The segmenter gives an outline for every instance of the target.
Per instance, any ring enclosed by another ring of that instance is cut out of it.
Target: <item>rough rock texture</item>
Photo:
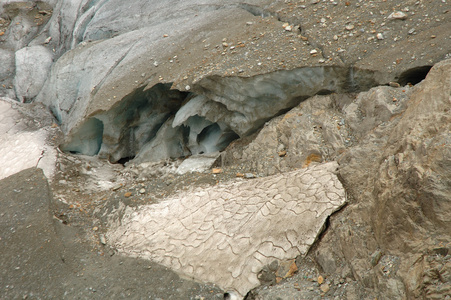
[[[37,104],[29,105],[20,105],[14,101],[8,101],[0,99],[0,163],[1,167],[0,172],[0,179],[1,179],[25,169],[32,167],[41,167],[48,178],[52,178],[55,169],[56,157],[56,151],[52,139],[56,137],[59,131],[57,128],[51,126],[53,120],[49,114],[44,110],[42,106]]]
[[[339,173],[351,203],[339,214],[331,218],[330,227],[312,252],[312,257],[320,267],[320,272],[335,282],[330,295],[351,298],[360,298],[371,295],[378,298],[401,299],[445,299],[450,292],[449,279],[450,269],[450,239],[449,208],[451,196],[449,157],[450,122],[448,113],[451,108],[451,61],[447,60],[434,66],[425,81],[412,88],[376,88],[357,97],[343,106],[330,106],[323,114],[328,116],[331,122],[337,114],[349,125],[347,132],[352,135],[352,143],[339,153],[333,153],[339,163]],[[264,132],[277,132],[279,137],[291,135],[297,129],[287,125],[290,115],[297,111],[297,107],[283,118],[276,119],[261,131],[259,135],[242,153],[246,160],[255,161],[243,154],[248,152],[259,155],[267,137]],[[289,166],[290,146],[286,157],[254,163],[256,169],[265,167],[273,172],[279,167]],[[315,143],[317,153],[329,149],[335,139],[327,140],[333,134],[322,132],[327,148],[322,148],[320,143]],[[291,299],[293,283],[285,282],[281,299]],[[254,299],[268,299],[274,295],[263,290],[253,291]],[[267,155],[277,156],[277,142],[270,145]],[[309,129],[297,134],[308,137]],[[331,128],[322,123],[323,129],[333,132]],[[311,98],[300,106],[308,107]],[[297,165],[305,164],[305,160],[300,160]],[[360,282],[357,286],[351,285],[354,281]],[[298,146],[295,150],[304,150]],[[317,98],[316,105],[321,105]],[[278,139],[268,137],[273,141]]]
[[[13,81],[15,66],[14,56],[14,52],[4,49],[0,49],[0,61],[2,62],[0,65],[0,84],[2,88],[0,88],[0,97],[7,97],[15,100],[15,93],[13,87]]]
[[[102,135],[99,129],[93,143],[102,143],[100,151],[93,151],[96,147],[80,145],[79,136],[95,118],[101,120],[100,115],[109,115],[108,119],[115,118],[116,108],[135,102],[151,108],[164,99],[158,98],[143,102],[141,94],[163,82],[182,92],[176,106],[154,117],[153,128],[145,127],[150,132],[156,132],[169,114],[174,115],[181,106],[186,107],[173,125],[189,127],[183,134],[183,145],[190,154],[220,151],[235,138],[252,134],[265,122],[291,108],[308,97],[318,93],[359,91],[391,81],[416,83],[432,64],[446,57],[449,40],[442,24],[449,22],[449,14],[444,14],[431,23],[418,18],[416,12],[423,10],[423,4],[398,8],[411,14],[401,20],[391,18],[387,12],[393,8],[387,3],[336,3],[300,4],[265,1],[212,1],[170,2],[133,0],[128,2],[79,0],[68,3],[57,2],[51,19],[33,43],[43,42],[41,37],[47,34],[51,39],[47,44],[55,50],[57,60],[47,81],[37,99],[50,107],[61,123],[66,136],[66,150],[109,158],[112,162],[135,157],[155,136],[136,136],[134,124],[118,116],[122,121],[102,125],[110,131]],[[141,155],[136,162],[186,155],[186,151],[169,152],[157,156]],[[427,45],[433,49],[432,54],[418,57],[403,49],[409,47],[411,42],[423,52]],[[388,65],[380,63],[379,57],[389,51],[396,60]],[[418,21],[427,24],[413,33],[407,27]],[[429,34],[434,41],[430,44],[424,39],[417,39],[413,36]],[[441,13],[445,7],[435,4],[429,8]],[[198,144],[197,139],[208,139],[208,147]],[[362,16],[361,11],[368,11],[372,17],[369,21]],[[289,30],[281,25],[288,21],[294,29]],[[132,149],[125,149],[127,143],[135,144]],[[399,36],[391,36],[392,31],[399,32]],[[379,34],[384,35],[384,39],[375,38]],[[165,142],[158,140],[152,143],[160,144]],[[183,92],[194,92],[190,96]]]
[[[249,167],[260,174],[269,175],[307,166],[312,162],[328,161],[337,159],[342,153],[356,145],[372,130],[379,125],[384,124],[403,112],[406,108],[406,103],[413,89],[408,86],[397,88],[384,86],[374,88],[367,92],[363,92],[357,95],[347,94],[336,94],[324,96],[313,96],[282,116],[275,118],[266,124],[249,144],[242,148],[231,146],[225,155],[225,162],[232,164],[238,162]]]
[[[319,162],[338,161],[338,177],[348,196],[349,204],[325,222],[325,232],[318,236],[305,258],[264,267],[258,274],[261,284],[280,284],[253,289],[248,295],[249,299],[309,299],[317,297],[344,299],[450,299],[450,165],[449,140],[451,16],[448,0],[359,1],[284,1],[255,0],[205,1],[113,0],[35,1],[5,0],[0,2],[0,95],[7,100],[0,103],[0,154],[1,172],[9,174],[30,166],[44,167],[45,157],[57,168],[50,186],[56,197],[52,207],[58,220],[80,229],[77,237],[94,248],[78,254],[81,261],[90,252],[113,255],[104,265],[117,264],[124,259],[104,244],[110,218],[121,218],[113,211],[157,202],[192,186],[226,184],[230,179],[260,177],[288,172]],[[217,293],[184,293],[185,281],[171,286],[172,274],[158,280],[163,268],[149,282],[152,291],[158,291],[160,284],[170,288],[159,294],[130,293],[125,283],[117,290],[104,279],[99,299],[117,295],[160,298],[217,297]],[[221,151],[225,149],[216,161],[214,172],[176,172],[186,156]],[[11,104],[10,99],[42,102],[50,109],[64,134],[64,142],[44,140],[52,123],[38,106]],[[33,297],[14,273],[7,285],[0,285],[8,297]],[[88,298],[93,293],[79,280],[69,276],[70,296]],[[36,58],[16,62],[28,49],[45,49],[55,60]],[[18,188],[7,178],[1,192],[14,200]],[[97,265],[84,262],[77,265],[92,272],[87,281],[104,276],[96,271]],[[41,157],[39,150],[55,149],[56,143],[67,153]],[[142,284],[130,287],[136,291],[148,286],[145,281],[150,272],[134,273]],[[0,238],[7,236],[17,218],[0,230]],[[24,261],[11,250],[2,261]],[[147,261],[129,259],[126,264],[132,269]],[[38,81],[22,82],[27,69]],[[105,272],[121,279],[118,269],[105,268]],[[31,235],[25,228],[19,243]],[[20,175],[17,185],[28,187]]]
[[[34,46],[30,47],[25,47],[15,52],[15,58],[16,72],[14,80],[15,86],[16,96],[20,102],[28,102],[36,96],[40,91],[49,73],[51,64],[53,63],[53,57],[51,52],[42,46]]]
[[[226,290],[232,290],[243,296],[251,289],[259,285],[257,274],[265,266],[276,260],[282,261],[306,254],[320,232],[327,217],[345,204],[345,194],[341,184],[333,173],[338,164],[328,163],[309,168],[270,177],[191,191],[177,195],[158,204],[126,209],[118,227],[111,229],[107,236],[110,244],[115,246],[121,253],[141,258],[146,258],[162,264],[195,279],[214,283]]]

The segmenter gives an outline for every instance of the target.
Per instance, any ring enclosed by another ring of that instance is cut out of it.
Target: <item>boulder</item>
[[[23,48],[15,52],[15,57],[16,71],[14,81],[16,96],[20,102],[31,102],[35,96],[39,93],[50,71],[50,68],[53,62],[53,57],[51,52],[46,48],[42,46],[32,46]]]

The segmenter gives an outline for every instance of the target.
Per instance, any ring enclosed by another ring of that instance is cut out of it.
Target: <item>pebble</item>
[[[403,20],[407,19],[407,14],[403,13],[405,12],[398,11],[396,11],[392,13],[388,16],[388,19],[394,19]]]
[[[316,54],[319,52],[315,49],[314,49],[310,51],[310,54],[314,55],[312,54]]]
[[[355,26],[351,24],[347,24],[349,25],[346,25],[345,29],[349,31],[353,30],[355,27]]]
[[[317,280],[318,283],[321,284],[325,281],[324,280],[323,276],[320,275]]]
[[[132,196],[132,193],[131,192],[127,192],[124,194],[124,198],[125,196],[127,198]]]
[[[376,37],[377,37],[378,40],[383,40],[384,38],[383,34],[381,33],[377,33]]]
[[[113,186],[112,190],[115,191],[119,190],[122,186],[122,184],[118,184],[114,186]]]
[[[381,250],[377,249],[379,250],[377,250],[372,254],[371,259],[371,264],[373,267],[376,266],[379,262],[383,254],[382,254]]]
[[[244,176],[244,178],[249,179],[256,178],[256,176],[254,174],[250,173],[245,173]]]
[[[285,150],[281,150],[283,151],[279,151],[278,154],[279,157],[285,157],[287,153],[287,151]]]
[[[143,194],[147,191],[143,188],[141,188],[139,191],[140,194]]]
[[[106,239],[104,235],[102,234],[99,235],[100,242],[104,245],[106,245]]]
[[[325,283],[326,284],[322,284],[320,287],[321,291],[325,293],[327,293],[330,289],[330,288],[329,284]]]
[[[220,168],[213,168],[212,171],[213,174],[218,174],[223,172],[224,171]]]

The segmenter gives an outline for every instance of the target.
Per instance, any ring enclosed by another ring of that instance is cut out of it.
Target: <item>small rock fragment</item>
[[[290,266],[290,269],[288,271],[286,275],[286,277],[292,277],[298,270],[298,268],[294,260]]]
[[[349,31],[353,30],[355,27],[355,26],[351,24],[347,24],[349,25],[346,25],[345,29]]]
[[[388,19],[394,19],[403,20],[407,19],[407,14],[403,13],[405,12],[398,11],[396,11],[392,13],[388,16]]]
[[[285,157],[287,153],[287,151],[285,150],[280,151],[278,153],[279,157]]]
[[[326,284],[322,284],[320,287],[320,288],[323,293],[327,293],[330,289],[330,288],[329,284],[325,283]]]
[[[383,40],[384,38],[383,34],[381,33],[377,33],[376,37],[377,37],[378,40]]]
[[[213,174],[218,174],[223,172],[224,171],[220,168],[213,168],[212,171]]]
[[[377,250],[372,254],[371,259],[371,264],[373,267],[377,265],[382,256],[382,251],[378,249],[379,250]]]
[[[114,191],[115,191],[119,190],[122,186],[122,184],[118,184],[112,187],[113,192]]]
[[[132,196],[132,193],[131,192],[127,192],[124,194],[124,198],[125,196],[127,198]]]
[[[147,191],[143,188],[141,188],[139,191],[140,194],[143,194]]]
[[[100,234],[99,237],[100,242],[104,245],[106,245],[106,239],[104,235],[105,234]]]
[[[324,280],[323,276],[319,275],[321,276],[318,276],[317,282],[320,284],[321,284],[325,281]]]
[[[389,82],[389,86],[392,87],[396,87],[394,88],[400,87],[400,84],[396,82]]]
[[[310,51],[310,55],[311,53],[313,55],[318,53],[319,52],[315,49],[314,49]]]
[[[244,178],[249,179],[256,178],[256,176],[252,173],[245,173],[244,176]]]

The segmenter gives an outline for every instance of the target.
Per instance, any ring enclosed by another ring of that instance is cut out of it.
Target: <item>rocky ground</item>
[[[307,253],[265,265],[257,275],[261,286],[250,290],[245,299],[451,299],[451,207],[451,133],[449,111],[451,107],[450,23],[451,7],[448,0],[412,1],[241,1],[202,3],[196,0],[168,7],[163,4],[149,7],[135,0],[129,8],[121,1],[7,1],[0,5],[0,94],[2,98],[0,116],[2,166],[0,186],[0,298],[77,298],[222,299],[224,291],[214,284],[192,281],[181,268],[177,273],[152,261],[124,256],[109,239],[115,224],[122,219],[128,208],[138,209],[190,193],[196,188],[208,191],[234,182],[245,183],[337,161],[336,175],[346,192],[347,204],[329,217]],[[154,123],[144,123],[145,118],[159,119],[169,113],[173,115],[166,122],[186,118],[182,125],[197,133],[194,137],[166,129],[151,146],[145,144],[149,137],[134,140],[129,137],[142,131],[157,131]],[[222,151],[204,171],[179,174],[179,167],[192,151],[212,147]],[[240,137],[221,150],[215,134],[230,134],[230,129]],[[102,144],[96,145],[97,129],[84,126],[94,119],[103,121]],[[170,149],[181,140],[186,148],[175,158],[169,158]],[[146,161],[148,148],[165,157],[158,161]],[[147,108],[142,100],[146,97],[160,99]],[[130,103],[137,103],[133,113],[120,111]],[[53,115],[37,104],[19,104],[36,101],[45,104]],[[99,156],[84,155],[98,146]],[[222,272],[221,266],[207,266],[214,272]],[[191,100],[204,96],[201,107]],[[206,134],[213,124],[220,130]],[[275,97],[283,106],[269,102]],[[193,122],[194,114],[205,119]]]

